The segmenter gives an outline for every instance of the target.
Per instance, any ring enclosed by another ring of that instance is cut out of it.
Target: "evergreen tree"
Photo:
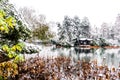
[[[61,39],[63,39],[70,42],[74,39],[77,39],[75,38],[79,39],[82,37],[80,36],[89,37],[91,36],[90,31],[90,24],[88,19],[86,16],[82,21],[82,23],[79,18],[80,17],[75,16],[74,18],[71,18],[67,16],[65,16],[64,19],[63,23],[61,26],[59,23],[58,28],[59,34],[58,32],[59,37],[59,41]]]
[[[90,23],[88,18],[86,17],[85,16],[82,20],[81,25],[82,31],[82,35],[86,37],[90,37]]]
[[[74,30],[73,33],[74,37],[79,39],[82,32],[82,30],[80,20],[78,16],[75,16],[73,19],[74,26],[73,24],[74,29],[72,30]]]
[[[58,30],[59,40],[61,41],[65,39],[66,38],[65,34],[65,30],[61,24],[59,23],[57,23]]]

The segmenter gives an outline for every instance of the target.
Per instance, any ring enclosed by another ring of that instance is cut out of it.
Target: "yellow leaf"
[[[12,51],[16,51],[16,46],[14,46],[10,49],[12,49]]]
[[[15,57],[16,55],[17,54],[13,51],[11,51],[8,53],[8,57],[11,58]]]
[[[5,33],[9,33],[9,30],[7,26],[4,26]]]
[[[6,20],[6,22],[10,28],[14,28],[15,24],[16,26],[16,22],[15,18],[14,18],[11,16],[9,16]]]
[[[4,51],[9,52],[9,48],[8,45],[3,45],[2,48]]]
[[[22,48],[20,46],[16,45],[16,49],[21,52],[22,50]]]
[[[5,29],[2,25],[0,28],[1,31],[4,31]]]
[[[6,14],[3,10],[0,10],[0,18],[4,17]]]

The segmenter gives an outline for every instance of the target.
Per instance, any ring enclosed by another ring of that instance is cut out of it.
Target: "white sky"
[[[71,17],[75,16],[76,15],[80,17],[81,20],[84,16],[88,17],[91,24],[91,25],[95,25],[100,26],[103,22],[112,23],[110,22],[114,23],[115,20],[118,13],[120,13],[120,0],[9,0],[14,4],[15,4],[17,8],[25,6],[31,7],[36,10],[39,14],[44,14],[46,17],[47,22],[51,21],[58,22],[62,22],[64,18],[65,15],[67,15]]]

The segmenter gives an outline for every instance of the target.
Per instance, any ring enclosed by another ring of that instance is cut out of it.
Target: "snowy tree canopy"
[[[71,18],[67,16],[65,16],[62,24],[63,25],[59,24],[58,25],[58,29],[59,33],[58,31],[59,39],[60,41],[61,39],[67,41],[71,42],[72,40],[77,38],[78,39],[82,37],[80,36],[89,37],[90,35],[90,23],[87,17],[85,17],[82,21],[82,23],[78,16],[76,16],[73,18]]]

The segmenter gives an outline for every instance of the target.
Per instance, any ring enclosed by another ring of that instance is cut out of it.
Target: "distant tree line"
[[[101,27],[95,27],[91,26],[89,19],[86,17],[85,17],[82,19],[81,19],[77,16],[75,16],[72,18],[68,16],[65,16],[63,21],[60,25],[59,21],[58,23],[56,23],[58,28],[58,32],[57,37],[58,35],[58,40],[62,41],[66,41],[70,42],[74,39],[79,39],[83,37],[85,38],[100,39],[98,38],[111,39],[117,39],[119,40],[120,35],[119,30],[120,32],[120,14],[118,14],[118,17],[117,15],[116,20],[114,24],[110,24],[106,23],[107,22],[102,23]],[[37,15],[35,14],[35,10],[33,9],[29,9],[31,8],[24,7],[19,9],[19,13],[20,13],[23,19],[28,25],[32,32],[33,33],[32,38],[33,39],[48,40],[54,37],[55,35],[50,29],[50,25],[45,21],[46,17],[43,15]]]
[[[101,27],[99,31],[100,32],[99,37],[106,39],[111,39],[120,40],[119,37],[120,39],[120,31],[119,33],[120,29],[120,14],[118,14],[114,23],[115,24],[111,24],[104,22],[101,26]]]

